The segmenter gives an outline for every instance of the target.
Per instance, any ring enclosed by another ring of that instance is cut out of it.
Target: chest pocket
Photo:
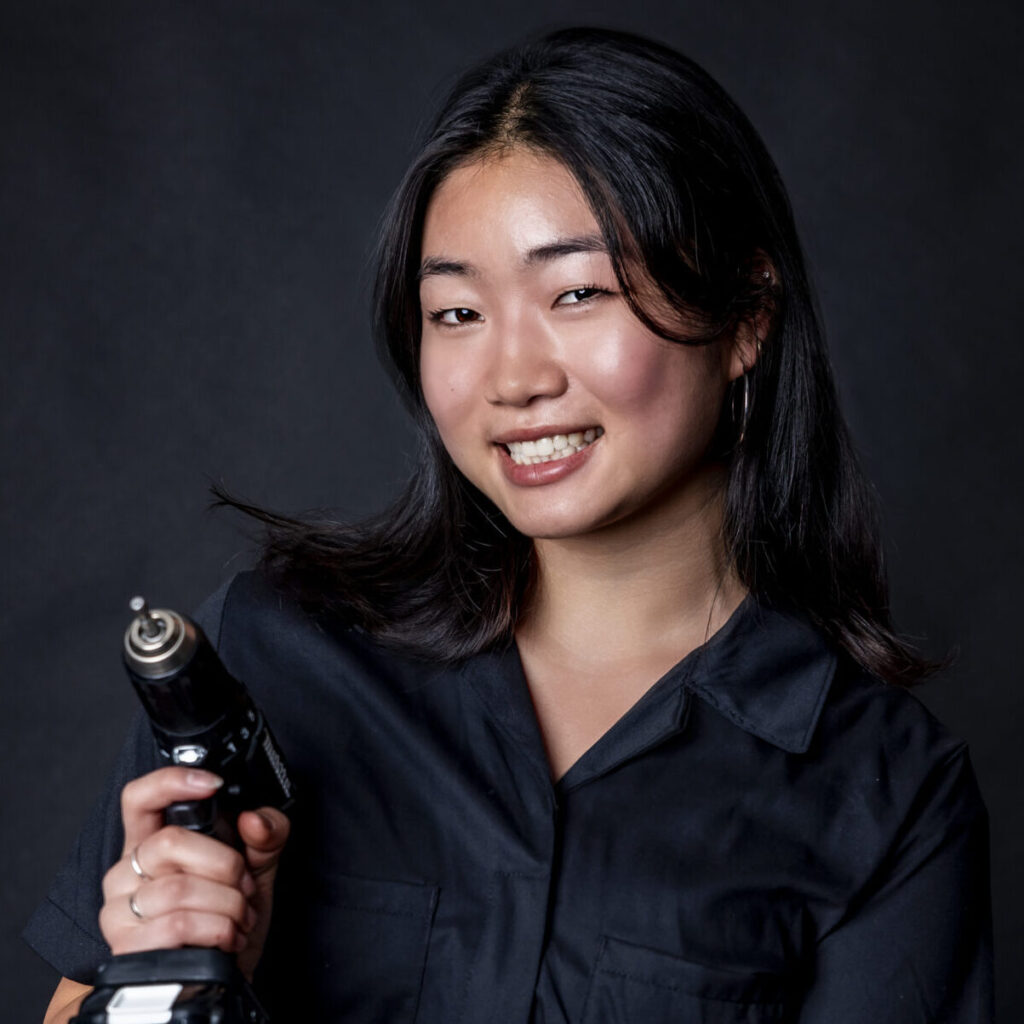
[[[605,937],[592,977],[581,1020],[582,1024],[700,1024],[776,1024],[792,1019],[786,1009],[785,988],[781,978],[775,974],[719,968],[697,963],[610,937]]]
[[[290,1020],[352,1021],[361,1024],[413,1024],[417,1012],[430,933],[438,894],[436,887],[334,874],[322,876],[307,894],[302,914],[286,914],[288,921],[277,921],[277,906],[283,902],[275,895],[275,954],[263,957],[275,965],[273,1019]]]

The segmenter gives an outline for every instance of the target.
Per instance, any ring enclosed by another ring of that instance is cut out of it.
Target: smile
[[[604,433],[603,427],[595,427],[585,431],[566,434],[557,434],[522,442],[512,441],[504,445],[514,463],[518,465],[534,465],[567,458],[583,450]]]

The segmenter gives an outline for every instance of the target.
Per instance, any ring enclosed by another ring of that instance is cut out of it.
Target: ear
[[[743,374],[753,369],[760,355],[762,345],[761,336],[757,327],[757,321],[743,320],[737,326],[733,334],[729,347],[729,363],[728,376],[730,381],[738,380]]]
[[[761,354],[762,348],[770,334],[775,310],[774,295],[777,285],[777,276],[773,265],[766,255],[759,252],[753,263],[751,285],[752,311],[737,323],[729,348],[729,380],[734,381],[754,368]]]

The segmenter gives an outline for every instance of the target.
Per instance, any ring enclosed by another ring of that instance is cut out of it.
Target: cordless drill
[[[174,803],[165,810],[165,821],[215,837],[239,849],[242,845],[235,825],[240,811],[269,805],[286,811],[295,797],[285,762],[269,728],[244,686],[228,673],[200,627],[184,615],[165,609],[150,610],[144,598],[136,597],[129,604],[135,615],[124,635],[124,665],[149,719],[161,763],[202,768],[223,777],[224,783],[210,799]],[[190,948],[117,955],[98,969],[94,989],[71,1024],[269,1024],[269,1019],[231,957],[216,949]]]

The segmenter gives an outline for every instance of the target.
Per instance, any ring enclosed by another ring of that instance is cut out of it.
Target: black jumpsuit
[[[986,818],[966,749],[910,694],[864,675],[801,619],[747,599],[715,636],[668,672],[554,784],[516,648],[477,656],[453,668],[397,657],[354,629],[326,629],[275,593],[260,574],[239,575],[205,606],[200,618],[230,671],[245,682],[269,718],[302,793],[277,885],[273,926],[256,984],[281,1024],[325,1021],[448,1024],[642,1024],[800,1021],[804,1024],[987,1022],[993,1018]],[[26,933],[27,940],[65,975],[85,982],[106,952],[97,927],[101,876],[122,850],[117,794],[126,780],[155,766],[148,728],[141,720],[129,739],[108,790]]]

